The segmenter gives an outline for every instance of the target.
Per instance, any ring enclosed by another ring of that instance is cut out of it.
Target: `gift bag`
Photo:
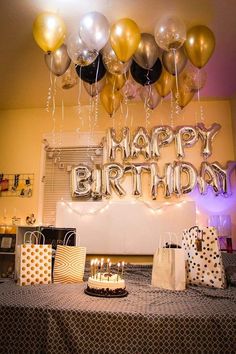
[[[152,276],[152,286],[172,290],[185,290],[186,288],[185,260],[184,255],[184,250],[176,245],[171,244],[171,247],[167,243],[165,247],[158,247],[155,252],[153,261]]]
[[[185,251],[186,267],[187,280],[187,284],[194,285],[192,284],[209,286],[215,288],[226,288],[225,274],[223,266],[222,261],[221,253],[219,248],[217,230],[213,227],[208,227],[200,229],[197,225],[189,229],[183,231],[182,246]]]
[[[16,251],[16,271],[17,283],[22,286],[27,285],[43,284],[47,284],[51,283],[51,267],[52,249],[51,245],[45,245],[43,240],[43,244],[38,244],[39,235],[40,236],[44,237],[40,232],[36,231],[35,232],[27,231],[24,235],[24,239],[23,244],[17,246]],[[29,240],[27,243],[27,238],[29,235]],[[35,243],[32,242],[34,239]]]
[[[53,278],[54,283],[73,283],[82,282],[83,280],[85,264],[86,256],[86,248],[78,246],[68,246],[67,244],[71,236],[76,234],[72,231],[69,231],[65,236],[64,240],[63,245],[58,245],[56,252],[54,265]]]

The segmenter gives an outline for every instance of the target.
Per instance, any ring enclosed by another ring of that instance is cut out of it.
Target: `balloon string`
[[[149,77],[149,71],[148,69],[146,76],[147,80],[147,84],[146,86],[148,90],[148,94],[146,95],[145,96],[144,102],[145,118],[145,126],[147,130],[150,124],[150,110],[149,106],[151,98],[151,89],[152,91],[151,84],[150,86],[151,81]]]
[[[78,107],[78,115],[80,115],[81,111],[81,100],[82,84],[81,76],[82,74],[82,67],[80,67],[79,69],[80,73],[79,71],[80,80],[79,78],[79,83],[78,88],[79,86],[78,95],[77,101]]]
[[[90,94],[89,99],[89,109],[88,114],[89,130],[88,138],[87,155],[88,159],[92,158],[91,157],[90,154],[90,150],[92,139],[92,97]]]
[[[170,120],[170,124],[173,129],[174,127],[174,98],[173,91],[171,88],[171,107]]]
[[[161,97],[160,106],[162,107],[164,99],[162,98],[164,97]],[[163,126],[164,125],[162,115],[161,116],[161,125]]]
[[[98,56],[98,64],[96,70],[95,83],[97,84],[98,75],[100,63],[100,56]],[[96,89],[97,91],[97,86]]]
[[[115,96],[115,79],[112,85],[112,96],[114,99]],[[114,119],[114,115],[115,111],[114,113],[114,106],[111,114],[111,118]]]
[[[55,102],[56,92],[56,77],[55,77],[51,84],[51,97],[50,99],[52,100],[51,119],[52,117],[52,145],[55,149],[56,141],[56,137],[55,133],[56,129],[56,121],[55,112],[56,106]]]
[[[58,145],[58,159],[60,162],[61,157],[62,141],[62,135],[64,124],[64,102],[62,98],[61,105],[61,116],[60,133]]]
[[[178,78],[177,61],[176,53],[176,49],[173,49],[174,57],[175,73],[176,90],[176,102],[175,100],[176,106],[176,114],[178,115],[180,114],[179,97],[179,91]]]
[[[78,134],[83,126],[84,128],[84,121],[83,117],[81,113],[81,101],[82,85],[82,81],[79,77],[78,93],[77,102],[77,112],[79,120],[79,125],[76,131]],[[80,71],[79,75],[81,78],[82,71],[82,67],[80,67],[79,70]],[[79,141],[79,137],[78,135],[78,139]],[[77,65],[74,66],[77,67]]]
[[[49,74],[49,85],[48,94],[46,102],[46,110],[49,114],[50,108],[50,103],[52,99],[52,88],[53,86],[52,73],[50,69]],[[51,58],[51,66],[52,64],[52,56]]]
[[[199,86],[200,80],[199,73],[200,75],[200,69],[198,69],[197,72],[197,97],[200,113],[200,121],[203,122],[204,122],[204,116],[203,107],[201,103],[200,96],[200,90]]]
[[[127,126],[128,114],[129,112],[128,101],[127,97],[128,93],[127,83],[128,81],[127,72],[125,72],[125,82],[126,80],[125,85],[123,93],[124,91],[124,105],[126,109],[124,114],[123,106],[123,102],[121,102],[121,110],[124,120],[124,126]]]

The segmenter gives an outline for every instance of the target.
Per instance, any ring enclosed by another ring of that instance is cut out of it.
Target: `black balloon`
[[[145,85],[150,85],[154,83],[160,78],[162,71],[162,65],[160,59],[158,58],[154,65],[151,69],[145,69],[141,67],[133,60],[131,67],[131,73],[134,80],[140,84],[144,86]]]
[[[79,77],[84,81],[90,84],[92,84],[96,82],[101,80],[105,75],[106,74],[106,70],[103,64],[102,57],[102,56],[103,55],[99,54],[95,61],[89,65],[85,66],[82,66],[76,65],[76,71]]]

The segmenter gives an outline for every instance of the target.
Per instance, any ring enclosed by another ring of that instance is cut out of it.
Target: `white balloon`
[[[79,34],[81,38],[86,44],[88,48],[92,50],[95,49],[98,51],[102,49],[108,41],[110,32],[110,25],[106,17],[102,14],[98,12],[91,12],[86,14],[81,18],[80,23],[79,30]]]
[[[69,56],[74,63],[79,65],[82,66],[86,66],[91,64],[97,58],[98,54],[97,50],[95,49],[89,49],[86,43],[84,43],[77,33],[73,33],[68,37],[67,42],[67,51]]]
[[[156,25],[154,33],[155,35],[155,39],[160,48],[161,48],[167,51],[177,49],[181,47],[185,41],[186,39],[186,29],[185,25],[179,18],[175,17],[166,17],[165,19],[161,18]]]

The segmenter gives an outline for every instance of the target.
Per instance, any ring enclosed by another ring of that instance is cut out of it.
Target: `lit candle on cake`
[[[121,275],[123,279],[124,271],[124,266],[125,262],[123,260],[122,264],[122,268]]]
[[[109,265],[110,259],[108,257],[107,262],[107,272],[109,272]]]
[[[120,264],[120,263],[119,261],[117,265],[118,267],[117,280],[118,283],[119,278]]]
[[[90,263],[90,267],[91,277],[93,277],[93,265],[94,263],[93,258]]]
[[[101,259],[101,264],[100,271],[103,272],[104,258]]]
[[[112,263],[110,261],[109,263],[109,274],[111,271],[111,267]]]
[[[98,264],[98,260],[96,257],[95,262],[95,270],[96,280],[97,278],[97,274]]]

